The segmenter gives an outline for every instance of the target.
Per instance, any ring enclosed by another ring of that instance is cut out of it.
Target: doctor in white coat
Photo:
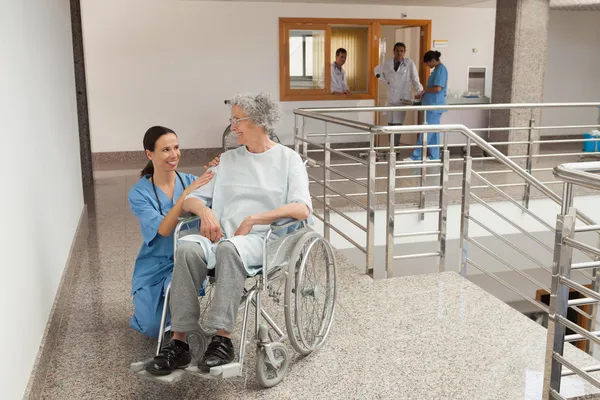
[[[394,45],[394,58],[386,61],[375,68],[375,76],[388,85],[388,94],[387,105],[392,106],[402,106],[402,100],[411,100],[410,94],[411,84],[417,95],[421,94],[423,87],[419,80],[418,72],[415,63],[405,56],[406,51],[406,47],[404,43],[399,42]],[[401,125],[404,123],[406,111],[395,111],[388,114],[388,125]],[[397,147],[400,143],[400,135],[396,133],[394,143]]]

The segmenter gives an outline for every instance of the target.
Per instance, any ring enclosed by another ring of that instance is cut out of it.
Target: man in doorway
[[[419,96],[423,91],[423,87],[419,80],[418,72],[415,63],[407,57],[405,57],[406,47],[404,43],[399,42],[394,45],[394,58],[386,61],[375,68],[375,73],[376,77],[382,80],[388,87],[387,106],[400,106],[404,105],[402,101],[411,99],[410,90],[412,85],[416,95]],[[388,125],[403,125],[406,115],[406,111],[395,111],[388,114]],[[400,141],[400,134],[396,134],[394,138],[394,145],[399,147]]]
[[[343,48],[339,48],[336,52],[336,57],[334,61],[331,66],[331,93],[338,95],[349,95],[350,91],[346,81],[346,75],[343,66],[345,64],[347,56],[347,51]]]

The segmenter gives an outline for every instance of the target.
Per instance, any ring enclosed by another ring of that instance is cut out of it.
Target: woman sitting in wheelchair
[[[201,221],[200,235],[187,235],[181,239],[177,248],[171,290],[170,310],[173,339],[145,368],[154,375],[166,375],[178,368],[186,368],[191,362],[191,355],[185,334],[198,329],[200,310],[197,294],[207,275],[208,269],[215,269],[216,285],[214,295],[206,314],[204,329],[215,333],[205,353],[198,363],[198,369],[209,373],[210,368],[233,362],[234,349],[231,337],[247,277],[256,275],[263,266],[263,239],[271,223],[281,218],[307,219],[312,211],[307,172],[300,156],[292,150],[271,140],[267,134],[279,119],[279,109],[266,94],[253,95],[243,94],[235,97],[231,102],[232,109],[230,123],[241,147],[223,154],[217,167],[213,168],[215,179],[189,194],[184,203],[184,209],[199,216]]]
[[[181,156],[177,136],[172,130],[158,125],[147,130],[143,140],[143,146],[149,161],[141,173],[141,178],[129,192],[128,199],[132,212],[139,220],[143,239],[143,243],[136,261],[132,279],[132,291],[134,310],[129,326],[146,335],[154,338],[158,336],[165,291],[170,281],[173,268],[173,232],[183,211],[184,198],[194,190],[206,184],[213,176],[213,171],[207,171],[199,178],[190,174],[180,173],[176,171]],[[217,158],[210,163],[216,165]]]

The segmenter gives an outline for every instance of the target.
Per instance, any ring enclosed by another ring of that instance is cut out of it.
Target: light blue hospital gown
[[[185,190],[177,177],[172,201],[162,190],[157,187],[156,192],[160,200],[163,216],[159,212],[159,208],[149,175],[140,179],[131,189],[128,196],[130,208],[139,221],[143,240],[139,253],[136,259],[132,280],[132,289],[134,312],[130,322],[132,328],[148,336],[156,338],[158,334],[163,305],[165,291],[171,280],[174,265],[173,256],[174,252],[173,241],[173,236],[165,237],[158,234],[158,228],[164,217],[171,209]],[[196,178],[194,175],[179,173],[186,187],[190,185]]]
[[[290,203],[299,202],[307,205],[312,212],[312,205],[309,190],[308,175],[300,156],[294,151],[282,145],[277,145],[263,153],[251,153],[243,146],[227,152],[222,155],[218,166],[214,168],[215,178],[208,184],[191,193],[187,198],[193,197],[201,200],[212,209],[220,223],[224,238],[234,244],[244,264],[249,276],[253,276],[260,270],[263,260],[263,239],[269,228],[269,225],[254,226],[250,233],[244,236],[233,236],[245,217],[273,210]],[[207,264],[210,269],[215,268],[216,256],[216,245],[206,238],[198,234],[191,234],[179,240],[199,242],[207,256]]]

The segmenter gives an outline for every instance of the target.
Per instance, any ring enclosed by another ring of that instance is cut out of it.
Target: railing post
[[[594,268],[592,272],[592,285],[591,289],[596,292],[600,292],[600,271],[598,268]],[[590,323],[590,330],[595,332],[597,324],[598,308],[598,303],[593,303],[592,308]],[[592,356],[595,344],[590,341],[586,341],[586,352]],[[600,261],[600,257],[595,257],[593,261]],[[599,241],[598,247],[600,248],[600,236]]]
[[[306,119],[303,115],[302,118],[302,133],[301,131],[303,141],[302,144],[302,154],[304,157],[304,159],[307,159],[308,155],[308,143],[306,142],[307,138],[306,125]]]
[[[442,162],[443,164],[440,176],[440,185],[442,188],[440,192],[439,205],[440,210],[439,214],[438,229],[440,233],[438,238],[440,247],[439,248],[440,255],[438,272],[445,272],[446,252],[446,243],[447,221],[448,191],[449,182],[450,152],[446,148],[442,153]]]
[[[296,153],[300,154],[300,142],[298,139],[299,128],[298,127],[298,122],[299,116],[296,114],[294,114],[294,149]]]
[[[374,273],[374,263],[375,223],[375,212],[376,198],[375,194],[376,186],[376,152],[374,149],[374,144],[375,134],[370,134],[370,149],[368,155],[368,168],[367,172],[368,176],[367,187],[367,258],[366,274]]]
[[[391,133],[390,138],[390,142],[388,158],[388,176],[387,199],[387,205],[386,214],[387,218],[386,231],[386,278],[392,276],[392,270],[394,262],[394,247],[395,207],[396,171],[396,155],[394,145],[394,138],[395,134]]]
[[[328,131],[328,124],[329,123],[325,122],[325,129],[324,152],[324,157],[323,180],[323,191],[324,195],[323,202],[324,236],[325,239],[329,241],[330,239],[330,212],[328,207],[329,201],[327,194],[330,178],[330,160],[331,154],[329,150],[330,148],[330,141]]]
[[[592,285],[591,289],[596,292],[600,292],[600,269],[595,267],[592,271]],[[590,330],[595,331],[597,326],[598,310],[598,303],[592,304],[592,308],[590,324]],[[595,344],[590,341],[586,341],[587,346],[585,351],[592,356]],[[598,233],[598,243],[597,247],[600,248],[600,232],[596,232]],[[594,261],[600,261],[600,257],[594,257]]]
[[[544,379],[545,385],[543,395],[544,399],[550,399],[550,389],[560,392],[562,368],[562,364],[554,359],[554,354],[563,355],[565,332],[565,326],[557,321],[557,315],[567,317],[569,294],[569,289],[561,283],[561,277],[570,278],[571,266],[573,249],[569,246],[564,245],[564,238],[573,237],[576,218],[576,210],[572,207],[568,212],[564,211],[573,203],[568,199],[572,199],[572,187],[571,183],[565,183],[565,188],[563,200],[563,211],[557,218],[555,237],[554,257],[552,269],[552,278],[548,322]]]
[[[526,169],[527,173],[531,175],[532,171],[533,163],[533,151],[534,147],[532,141],[535,139],[533,134],[535,127],[535,120],[531,118],[529,123],[527,152]],[[526,182],[523,200],[524,206],[525,208],[529,209],[530,196],[531,190],[531,186],[530,182]]]
[[[427,149],[428,133],[423,131],[422,136],[422,163],[425,164],[427,159]],[[422,187],[426,185],[427,168],[424,165],[421,171],[420,186]],[[419,208],[421,209],[425,208],[426,198],[425,192],[421,190],[420,195],[419,204]],[[424,113],[424,119],[423,124],[427,126],[427,110]],[[421,213],[419,217],[422,222],[425,218],[425,214]]]
[[[471,197],[470,194],[472,163],[472,156],[465,156],[463,167],[462,194],[461,215],[460,246],[460,272],[461,276],[466,277],[467,275],[468,253],[468,241],[469,219]]]

